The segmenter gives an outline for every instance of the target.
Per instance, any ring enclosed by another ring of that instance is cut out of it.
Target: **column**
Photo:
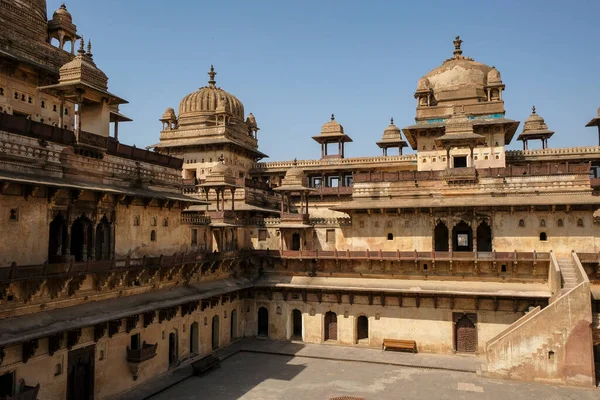
[[[87,261],[88,252],[87,243],[88,245],[89,229],[89,224],[85,223],[83,223],[83,233],[82,254],[82,261]]]
[[[110,225],[109,232],[110,237],[109,238],[109,245],[108,243],[109,249],[109,259],[112,260],[114,259],[115,239],[115,235],[116,223],[112,222]]]
[[[216,207],[217,211],[220,211],[220,202],[219,189],[215,189],[216,193]]]
[[[66,245],[65,243],[66,249],[64,249],[63,254],[68,255],[70,255],[71,239],[72,225],[67,223],[67,232]],[[69,221],[68,217],[67,220],[68,221]]]
[[[91,239],[92,246],[91,244],[91,249],[88,249],[89,257],[90,260],[95,260],[96,236],[96,229],[97,228],[92,225],[90,225],[91,229],[91,233],[92,241]],[[102,235],[104,235],[104,227],[102,230]]]
[[[222,194],[221,192],[222,198],[222,210],[225,211],[225,189],[222,189]]]
[[[477,221],[473,221],[472,224],[472,238],[473,238],[472,242],[473,246],[473,250],[474,252],[477,251]]]
[[[472,146],[470,146],[470,166],[473,167],[474,167],[474,151]]]
[[[285,192],[280,192],[281,198],[281,217],[283,217],[284,211],[284,202]]]
[[[309,214],[309,201],[308,196],[309,198],[309,193],[307,190],[305,193],[305,214]]]
[[[235,188],[231,188],[232,202],[232,211],[235,211],[235,203],[234,205],[235,199]]]
[[[453,227],[451,223],[451,218],[449,218],[446,225],[448,229],[448,239],[449,243],[448,247],[449,251],[453,251]]]
[[[300,214],[304,214],[304,192],[301,192],[300,195]]]
[[[64,102],[65,104],[64,96],[60,96],[59,98],[60,104],[59,127],[62,128],[64,127]]]
[[[118,120],[115,120],[114,125],[114,136],[115,140],[119,141],[118,140]]]
[[[450,168],[450,149],[448,146],[446,149],[446,156],[447,164],[447,168]]]
[[[325,146],[322,142],[321,147],[321,158],[324,158],[325,154]],[[599,144],[600,142],[600,131],[599,132]],[[599,129],[600,130],[600,126]]]

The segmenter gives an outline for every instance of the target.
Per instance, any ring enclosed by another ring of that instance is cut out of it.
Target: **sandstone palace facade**
[[[415,123],[402,128],[393,119],[373,146],[381,147],[382,156],[349,158],[343,152],[353,139],[334,115],[311,138],[321,146],[320,157],[310,160],[263,162],[258,121],[236,97],[217,86],[217,72],[210,66],[207,85],[183,98],[177,110],[166,108],[158,141],[147,150],[119,142],[117,126],[130,120],[118,107],[128,102],[109,90],[107,77],[100,68],[102,55],[92,55],[92,45],[79,36],[73,17],[63,5],[48,19],[45,0],[0,0],[0,397],[12,399],[108,399],[163,374],[186,360],[206,355],[241,337],[263,336],[271,339],[380,348],[384,339],[415,340],[419,352],[483,355],[482,376],[584,386],[595,385],[595,362],[600,363],[600,147],[552,148],[548,141],[554,133],[535,109],[523,124],[506,116],[503,98],[504,85],[499,70],[465,56],[458,36],[450,58],[418,80],[414,96],[417,102]],[[523,150],[505,150],[515,140],[523,141]],[[531,140],[541,140],[541,150],[527,149]],[[587,125],[600,128],[600,114]]]

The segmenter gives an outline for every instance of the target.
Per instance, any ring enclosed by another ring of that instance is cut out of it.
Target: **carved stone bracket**
[[[165,308],[159,310],[159,323],[161,323],[165,320],[169,321],[176,316],[178,310],[178,306],[174,306]]]
[[[156,313],[155,311],[151,311],[149,312],[145,312],[143,315],[143,322],[144,328],[146,328],[151,324],[152,324],[156,317]]]
[[[25,302],[29,302],[34,295],[39,292],[41,288],[44,281],[40,279],[29,279],[20,282],[21,299]]]
[[[111,339],[115,334],[117,334],[118,333],[122,324],[122,319],[119,319],[115,320],[109,321],[108,326],[108,334]]]
[[[48,352],[50,356],[54,355],[56,351],[60,349],[64,335],[64,332],[60,332],[62,333],[55,334],[49,337],[48,340]]]
[[[23,363],[27,363],[28,360],[35,355],[35,353],[39,346],[39,342],[38,339],[34,339],[27,341],[22,344],[22,357]]]
[[[137,315],[131,316],[126,318],[126,332],[129,333],[134,329],[135,329],[139,321],[139,315],[135,314]]]
[[[97,342],[105,335],[107,328],[107,323],[101,323],[94,326],[94,341]]]
[[[81,328],[78,328],[67,332],[67,348],[70,350],[77,344],[81,336],[82,332]]]

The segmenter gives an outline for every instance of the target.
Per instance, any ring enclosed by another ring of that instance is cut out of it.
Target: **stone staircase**
[[[561,272],[563,282],[561,291],[561,295],[564,294],[575,287],[578,284],[576,272],[575,270],[576,266],[571,255],[560,256],[556,258],[559,265]]]

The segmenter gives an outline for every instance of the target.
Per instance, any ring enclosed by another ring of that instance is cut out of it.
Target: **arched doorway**
[[[477,339],[476,316],[475,314],[455,314],[454,318],[455,322],[455,348],[457,352],[477,352]]]
[[[50,224],[49,231],[48,260],[48,262],[59,262],[62,256],[66,254],[67,239],[68,233],[67,224],[62,214],[57,214]]]
[[[199,329],[198,322],[195,322],[191,324],[190,331],[190,352],[192,355],[199,354]]]
[[[482,252],[492,252],[492,241],[491,228],[487,222],[483,221],[477,228],[477,251]]]
[[[358,342],[363,341],[368,341],[369,336],[369,332],[368,319],[367,317],[363,315],[364,316],[359,316],[357,320],[357,340]]]
[[[83,215],[74,221],[71,230],[71,255],[73,255],[76,261],[87,261],[90,255],[93,244],[91,231],[92,227],[91,221]]]
[[[96,228],[96,237],[95,260],[109,260],[111,253],[110,249],[111,243],[111,226],[105,214]]]
[[[214,350],[218,348],[219,348],[220,338],[219,317],[218,315],[214,315],[212,321],[212,349]]]
[[[302,314],[300,310],[296,309],[295,308],[292,312],[292,322],[293,326],[292,328],[293,332],[292,336],[297,339],[302,339]]]
[[[301,244],[301,238],[299,233],[293,233],[292,235],[291,250],[296,251],[300,250]]]
[[[325,341],[330,340],[337,341],[337,314],[330,311],[325,314]]]
[[[453,239],[453,251],[460,252],[469,252],[473,251],[473,234],[471,226],[464,221],[460,221],[457,225],[455,225],[452,231]]]
[[[231,340],[237,338],[237,309],[236,311],[235,309],[231,311],[230,326],[230,336]]]
[[[269,319],[268,310],[264,307],[260,307],[258,311],[258,328],[257,335],[259,336],[268,337],[269,331]]]
[[[169,367],[174,366],[178,359],[177,344],[177,335],[174,331],[169,334]]]
[[[449,251],[449,234],[447,226],[441,221],[435,226],[434,233],[434,237],[435,251],[445,252]]]

